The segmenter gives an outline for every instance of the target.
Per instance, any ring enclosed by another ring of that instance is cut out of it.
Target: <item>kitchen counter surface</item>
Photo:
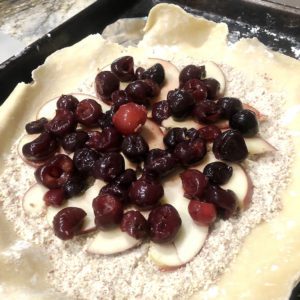
[[[0,32],[18,40],[20,42],[25,46],[30,44],[71,17],[73,16],[94,2],[96,0],[64,0],[66,1],[54,0],[50,1],[46,0],[0,0]]]

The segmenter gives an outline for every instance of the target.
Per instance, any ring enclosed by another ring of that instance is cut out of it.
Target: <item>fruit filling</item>
[[[154,259],[159,252],[165,266],[174,267],[187,263],[200,251],[209,232],[208,227],[213,230],[215,222],[221,219],[226,220],[244,212],[246,197],[249,204],[252,196],[241,192],[237,183],[243,181],[252,186],[250,178],[240,164],[250,155],[272,151],[273,147],[257,135],[259,131],[259,121],[263,121],[262,114],[243,104],[241,100],[233,97],[224,97],[224,80],[219,81],[208,72],[213,69],[218,78],[225,77],[219,67],[211,62],[200,66],[189,65],[176,72],[178,86],[169,85],[165,66],[172,63],[158,60],[147,68],[135,66],[133,57],[124,55],[95,75],[95,89],[97,97],[72,94],[62,95],[54,100],[55,106],[47,102],[37,115],[37,119],[27,124],[25,128],[28,135],[20,141],[20,154],[24,161],[34,166],[36,181],[45,188],[41,197],[48,211],[47,216],[57,237],[63,240],[71,239],[79,234],[97,232],[95,239],[88,246],[90,253],[116,253],[121,250],[103,251],[97,240],[106,241],[106,232],[111,232],[122,240],[122,251],[135,247],[143,241],[150,241],[150,252]],[[165,246],[171,255],[179,249],[191,230],[200,244],[179,262],[168,262],[168,253],[162,252]],[[254,143],[264,144],[263,150]],[[25,209],[30,211],[30,206],[23,205]],[[53,119],[43,116],[52,115]]]

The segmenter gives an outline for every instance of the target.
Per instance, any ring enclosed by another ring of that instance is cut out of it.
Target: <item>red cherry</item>
[[[193,220],[198,224],[207,226],[212,224],[216,219],[216,210],[214,204],[211,203],[201,202],[197,200],[190,200],[188,208],[189,213]]]
[[[121,133],[125,135],[127,135],[139,132],[141,128],[145,123],[147,118],[147,111],[145,107],[131,102],[120,106],[120,107],[114,115],[113,118],[113,123],[117,130]]]

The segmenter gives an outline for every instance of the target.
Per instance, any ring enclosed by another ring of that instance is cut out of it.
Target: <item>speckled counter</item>
[[[64,0],[66,1],[54,0],[50,1],[46,0],[0,0],[0,32],[1,32],[15,38],[21,42],[26,46],[33,42],[68,19],[76,14],[94,2],[96,0]]]

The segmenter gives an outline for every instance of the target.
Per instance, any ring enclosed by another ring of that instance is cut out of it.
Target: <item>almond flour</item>
[[[275,152],[247,159],[243,164],[254,183],[254,191],[251,206],[238,217],[215,223],[200,253],[187,265],[174,271],[162,272],[151,262],[147,255],[149,244],[145,243],[137,248],[117,255],[105,256],[99,256],[86,253],[87,242],[93,235],[78,237],[72,240],[64,242],[55,237],[44,215],[34,218],[27,216],[22,208],[22,199],[25,192],[35,181],[33,174],[34,169],[26,165],[17,153],[16,144],[12,149],[6,160],[6,170],[1,177],[0,197],[5,215],[13,224],[20,237],[24,240],[42,246],[50,258],[53,268],[48,275],[49,281],[56,290],[69,296],[73,299],[188,299],[192,294],[200,289],[206,289],[216,282],[221,274],[227,270],[230,263],[235,257],[251,229],[261,222],[270,220],[281,208],[280,192],[285,188],[289,178],[289,167],[292,161],[293,151],[287,132],[281,127],[282,108],[284,101],[283,94],[268,94],[266,89],[269,79],[264,76],[258,76],[255,81],[249,80],[242,74],[225,65],[221,65],[227,80],[227,95],[240,98],[243,102],[248,103],[269,116],[268,120],[260,125],[260,135],[277,148]],[[92,79],[87,79],[77,91],[89,94],[94,94]]]

